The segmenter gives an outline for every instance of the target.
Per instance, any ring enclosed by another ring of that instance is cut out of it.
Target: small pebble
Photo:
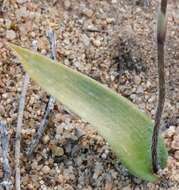
[[[176,131],[175,126],[170,126],[165,132],[165,137],[169,137],[169,138],[173,136],[175,133],[175,129]]]
[[[20,7],[22,8],[16,10],[17,21],[18,20],[20,20],[23,16],[24,18],[28,16],[29,12],[27,10],[25,6]]]
[[[42,141],[45,145],[46,144],[49,142],[50,138],[48,135],[44,135],[46,136],[43,136]]]
[[[92,17],[93,13],[94,12],[90,9],[88,9],[84,8],[82,12],[83,14],[89,18]]]
[[[5,22],[6,28],[9,29],[10,29],[12,23],[10,19],[6,19]]]
[[[62,184],[64,182],[64,178],[63,175],[59,174],[57,180],[59,184]]]
[[[6,38],[10,40],[14,40],[16,38],[16,34],[14,30],[7,30],[6,33]]]
[[[65,0],[64,2],[64,6],[66,10],[70,9],[71,7],[71,2],[69,0]]]
[[[64,151],[63,148],[60,147],[55,145],[54,143],[51,148],[51,149],[53,156],[58,156],[56,157],[63,156],[64,155]]]
[[[35,170],[38,166],[37,160],[36,162],[35,159],[31,165],[31,168]]]
[[[42,169],[42,171],[44,174],[48,174],[50,172],[50,168],[48,166],[44,166]]]
[[[98,39],[93,39],[92,42],[95,47],[100,47],[101,45],[101,41]]]
[[[34,187],[30,182],[27,186],[28,190],[34,190]]]
[[[176,150],[179,150],[179,135],[175,135],[177,136],[174,136],[174,140],[172,142],[171,147]]]
[[[84,45],[88,47],[90,45],[90,41],[89,37],[85,34],[84,33],[81,37],[81,39],[84,44]]]
[[[142,86],[138,86],[137,89],[137,91],[136,92],[140,94],[140,93],[143,94],[144,92],[144,90]]]
[[[115,22],[115,19],[113,18],[107,18],[106,21],[108,24],[111,24]]]
[[[174,156],[178,161],[179,159],[179,151],[176,151],[174,155]]]
[[[140,76],[136,75],[134,78],[134,82],[138,85],[141,83],[141,79]]]

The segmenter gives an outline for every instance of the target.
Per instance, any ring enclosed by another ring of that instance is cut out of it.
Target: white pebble
[[[6,38],[10,40],[12,40],[16,38],[16,32],[15,34],[14,30],[7,30],[6,33]]]
[[[44,174],[48,174],[50,172],[50,168],[48,166],[44,166],[42,169],[42,171]]]

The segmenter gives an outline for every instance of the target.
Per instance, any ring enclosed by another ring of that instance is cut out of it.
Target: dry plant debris
[[[32,141],[29,147],[28,146],[27,155],[30,157],[36,148],[39,143],[39,142],[43,135],[48,125],[50,115],[53,110],[55,101],[55,97],[54,99],[52,96],[50,96],[46,107],[44,115],[40,123],[40,125],[37,131],[33,137]],[[51,48],[51,58],[54,60],[56,60],[56,40],[55,33],[50,29],[47,34],[48,39],[49,37],[49,41]]]

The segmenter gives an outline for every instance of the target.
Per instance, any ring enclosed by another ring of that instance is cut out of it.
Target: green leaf
[[[137,176],[145,180],[152,181],[156,181],[159,177],[152,173],[151,150],[151,144],[153,124],[151,120],[133,104],[129,101],[98,82],[78,72],[73,70],[62,64],[52,64],[54,61],[46,57],[28,50],[11,44],[10,47],[14,50],[21,61],[25,69],[30,76],[35,81],[45,90],[52,95],[69,109],[78,115],[84,120],[90,123],[106,140],[119,159],[133,175]],[[159,148],[159,160],[162,167],[165,167],[167,158],[167,152],[162,139],[160,137]]]

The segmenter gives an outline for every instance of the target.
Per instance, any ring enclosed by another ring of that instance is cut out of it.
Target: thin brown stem
[[[165,76],[164,65],[165,67],[164,61],[164,57],[165,53],[164,48],[165,44],[166,32],[166,20],[167,0],[161,0],[161,6],[160,11],[158,16],[157,35],[157,43],[158,63],[158,73],[159,81],[158,83],[159,87],[158,104],[156,113],[155,118],[155,122],[153,132],[152,141],[152,145],[151,149],[152,153],[152,162],[153,172],[156,173],[157,173],[160,167],[160,164],[158,160],[158,141],[160,125],[161,118],[164,106],[165,98]]]
[[[166,0],[161,0],[161,10],[162,14],[166,15],[167,5],[168,1]]]

